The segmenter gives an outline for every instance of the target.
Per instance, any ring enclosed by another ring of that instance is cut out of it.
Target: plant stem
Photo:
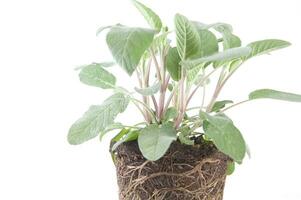
[[[154,121],[156,121],[157,124],[158,122],[155,115],[151,109],[150,109],[148,105],[141,101],[132,97],[130,97],[130,101],[131,99],[134,104],[137,103],[141,104],[148,112],[152,117]],[[141,109],[139,106],[138,107]]]
[[[224,66],[220,74],[219,79],[217,84],[213,95],[210,102],[207,107],[206,112],[211,112],[211,111],[216,100],[223,86],[223,78],[224,80],[225,73],[224,73],[226,68]]]
[[[179,91],[180,89],[179,96],[179,114],[176,120],[175,124],[175,128],[178,129],[185,114],[186,98],[184,97],[186,97],[184,93],[185,77],[186,75],[183,73],[185,72],[183,68],[182,66],[182,68],[181,79],[179,85]]]
[[[187,100],[187,104],[186,107],[187,107],[190,101],[196,92],[199,88],[200,87],[201,87],[208,78],[216,71],[217,71],[217,68],[212,71],[201,80],[189,96]]]
[[[140,88],[144,88],[144,85],[146,84],[143,84],[141,75],[137,69],[136,72],[137,78],[139,82]],[[144,110],[144,115],[146,119],[146,120],[149,124],[151,120],[150,117],[149,113],[146,111],[146,108],[142,109]],[[148,104],[148,100],[147,97],[142,95],[143,102],[147,105]]]
[[[156,68],[157,74],[157,76],[158,80],[162,82],[161,72],[160,71],[160,67],[157,60],[154,52],[153,49],[150,49],[150,52]]]
[[[163,113],[164,115],[167,109],[168,109],[169,105],[173,98],[173,97],[175,94],[178,88],[178,85],[176,85],[169,97],[165,105],[165,109],[164,109]]]

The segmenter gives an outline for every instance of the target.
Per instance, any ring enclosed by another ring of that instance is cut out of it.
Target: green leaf
[[[199,33],[201,46],[200,47],[200,54],[199,52],[198,56],[202,57],[211,55],[217,52],[218,52],[218,42],[216,36],[210,31],[203,28],[203,26],[196,22],[193,22],[198,32]]]
[[[122,26],[116,26],[111,28],[107,35],[106,40],[109,48],[114,58],[119,65],[130,75],[134,72],[139,63],[142,56],[147,49],[148,49],[152,42],[154,37],[155,31],[150,29],[138,28],[133,28]]]
[[[187,70],[187,80],[190,85],[194,83],[200,74],[199,75],[200,70],[206,66],[206,63],[203,63],[196,65],[197,66],[192,68],[192,69]]]
[[[144,96],[150,96],[155,94],[160,90],[160,86],[161,86],[160,82],[158,82],[153,85],[149,87],[145,88],[141,89],[143,88],[139,88],[135,87],[135,89],[134,87],[135,91]]]
[[[273,39],[266,39],[268,40],[264,40],[253,42],[247,45],[248,46],[252,48],[252,51],[250,55],[245,58],[248,59],[252,57],[268,53],[279,49],[287,47],[291,45],[292,44],[288,42],[283,40]]]
[[[145,158],[152,161],[155,161],[159,159],[165,154],[172,142],[176,140],[177,138],[176,130],[170,124],[166,124],[160,125],[153,124],[141,130],[141,132],[138,138],[138,142],[140,150]]]
[[[229,118],[224,115],[220,115],[212,116],[206,113],[202,112],[201,113],[201,117],[205,120],[204,127],[205,135],[209,137],[220,151],[231,157],[232,159],[238,163],[242,163],[242,161],[245,156],[246,152],[246,144],[239,130],[235,127],[233,123]]]
[[[105,100],[102,105],[97,105],[91,106],[87,112],[78,120],[72,125],[69,131],[68,136],[68,143],[75,145],[80,144],[89,140],[95,137],[100,134],[100,132],[106,129],[106,127],[114,123],[115,117],[120,113],[124,112],[129,102],[128,98],[122,94],[116,93]]]
[[[169,51],[167,55],[166,62],[166,66],[167,70],[169,73],[171,77],[174,81],[179,81],[181,77],[181,67],[180,63],[181,59],[179,55],[176,47],[172,47],[174,48],[169,49]]]
[[[185,16],[178,14],[176,14],[175,19],[176,37],[178,53],[179,53],[181,60],[184,60],[196,54],[200,51],[201,42],[199,34],[196,28]]]
[[[111,149],[111,152],[115,151],[117,148],[119,146],[125,142],[127,142],[137,140],[138,137],[140,133],[140,130],[134,130],[132,131],[128,131],[125,135],[124,133],[124,137],[123,137],[119,140],[114,143]]]
[[[208,30],[201,30],[197,31],[199,32],[201,43],[201,56],[208,56],[213,54],[217,52],[218,52],[218,44],[216,36],[211,32]]]
[[[241,59],[235,59],[237,60],[232,60],[234,61],[230,62],[229,67],[229,72],[232,72],[236,70],[243,62],[243,60]]]
[[[281,100],[295,102],[301,102],[301,95],[297,94],[290,93],[279,91],[274,90],[270,89],[261,89],[254,91],[249,94],[249,98],[250,100],[266,98],[271,99]]]
[[[229,100],[224,100],[222,101],[216,101],[213,106],[211,112],[218,112],[226,106],[226,105],[231,103],[232,105],[233,101]]]
[[[103,138],[106,133],[107,135],[107,133],[117,129],[123,129],[124,127],[124,125],[118,122],[111,124],[106,127],[105,130],[101,131],[99,140],[102,141],[102,137]]]
[[[248,56],[251,52],[252,49],[249,47],[237,47],[239,48],[234,48],[226,50],[222,52],[217,53],[210,56],[204,57],[198,59],[182,61],[183,65],[185,65],[189,67],[189,68],[193,68],[198,65],[202,63],[214,62],[218,61],[219,62],[231,61],[232,60],[246,56]]]
[[[182,144],[190,145],[194,145],[194,140],[189,139],[186,135],[185,137],[181,132],[179,135],[179,139]]]
[[[157,30],[160,31],[162,27],[162,23],[161,20],[157,14],[149,8],[143,4],[135,0],[133,0],[133,3],[134,5],[144,17],[148,23],[152,28]]]
[[[117,142],[121,140],[130,130],[131,129],[123,128],[114,138],[113,137],[111,141],[113,142]]]
[[[178,111],[175,107],[171,107],[167,109],[165,114],[163,118],[163,121],[166,122],[170,120],[172,120],[178,116]]]
[[[117,64],[114,62],[107,62],[95,63],[96,62],[89,64],[91,65],[98,65],[104,68],[108,68],[113,66]],[[86,67],[87,66],[89,65],[82,65],[77,67],[73,70],[80,70]]]
[[[235,162],[233,162],[229,161],[227,164],[227,169],[226,174],[228,175],[232,175],[234,173],[235,169]]]
[[[79,74],[80,81],[88,85],[99,87],[105,89],[115,88],[116,80],[115,76],[103,68],[101,64],[97,63],[92,63],[94,64],[87,65],[83,67],[82,68]]]
[[[213,24],[213,28],[217,31],[221,33],[223,38],[223,46],[224,50],[233,48],[240,47],[241,46],[241,42],[240,38],[232,33],[233,29],[231,25],[222,23],[218,23],[214,25]]]

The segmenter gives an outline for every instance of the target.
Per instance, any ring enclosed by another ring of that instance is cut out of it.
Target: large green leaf
[[[249,94],[249,98],[250,100],[257,99],[265,98],[272,99],[288,101],[295,102],[301,102],[301,95],[297,94],[290,93],[279,91],[274,90],[270,89],[260,89],[255,91],[254,91]]]
[[[172,142],[176,140],[177,136],[176,131],[173,127],[173,126],[169,124],[166,124],[160,125],[153,124],[141,130],[141,132],[138,138],[138,142],[140,150],[145,158],[152,161],[155,161],[159,159],[165,154],[169,147]]]
[[[92,63],[94,64],[87,65],[82,67],[80,73],[79,72],[80,81],[88,85],[99,87],[104,89],[113,88],[114,88],[116,83],[116,79],[115,76],[103,68],[103,66],[99,63]]]
[[[114,58],[119,65],[130,75],[132,75],[138,65],[141,58],[145,51],[148,49],[152,42],[154,37],[155,31],[150,29],[138,28],[133,28],[122,26],[116,26],[111,28],[107,35],[106,40],[109,48]]]
[[[239,130],[235,127],[233,123],[229,118],[224,115],[220,115],[212,116],[206,113],[202,112],[201,117],[206,120],[204,124],[204,127],[205,135],[210,138],[219,150],[229,156],[235,161],[238,163],[242,163],[242,161],[245,155],[246,151],[246,144]]]
[[[172,47],[174,48],[169,49],[169,51],[167,55],[166,62],[166,66],[167,70],[169,73],[172,79],[176,81],[180,80],[181,76],[181,67],[180,63],[181,59],[179,55],[176,47]]]
[[[249,47],[237,47],[239,48],[234,48],[226,50],[222,52],[217,53],[210,56],[200,58],[191,60],[182,61],[183,65],[184,65],[191,69],[197,66],[202,63],[215,62],[224,62],[229,61],[246,56],[248,56],[251,52],[252,49]]]
[[[250,43],[250,44],[247,45],[252,48],[252,52],[251,53],[247,58],[247,59],[255,56],[265,54],[270,52],[276,50],[287,47],[291,45],[292,44],[288,42],[283,40],[275,39],[266,39],[268,40],[263,40]]]
[[[124,112],[130,100],[125,95],[118,93],[116,93],[105,100],[102,105],[95,105],[91,106],[87,112],[78,120],[72,125],[69,131],[68,136],[68,140],[70,144],[80,144],[93,138],[100,134],[100,132],[106,129],[106,127],[114,123],[114,120],[117,114]]]
[[[160,31],[162,27],[162,24],[161,20],[157,14],[149,8],[143,4],[135,0],[132,0],[135,6],[144,17],[148,23],[152,28],[157,30]]]
[[[193,23],[188,20],[185,16],[178,14],[176,14],[175,19],[176,38],[177,44],[178,53],[179,53],[181,59],[184,60],[190,57],[195,55],[200,51],[201,47],[201,42],[199,34],[196,28],[193,24]]]
[[[160,82],[158,82],[149,87],[145,88],[139,88],[135,87],[135,89],[134,87],[135,91],[144,96],[150,96],[155,94],[160,90],[160,86],[161,86]]]

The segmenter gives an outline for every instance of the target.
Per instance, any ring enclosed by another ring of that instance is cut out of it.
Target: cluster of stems
[[[155,123],[161,124],[167,110],[171,105],[178,110],[178,115],[174,121],[174,128],[179,129],[187,110],[198,109],[210,113],[224,85],[238,68],[238,67],[230,72],[226,66],[218,68],[213,68],[207,75],[204,68],[202,70],[203,75],[201,80],[192,88],[191,84],[188,84],[187,75],[185,66],[181,66],[181,79],[178,81],[173,81],[166,69],[166,57],[170,47],[162,45],[159,49],[157,53],[151,48],[148,52],[150,56],[146,59],[143,59],[139,67],[137,68],[136,73],[140,88],[144,89],[149,87],[151,72],[151,68],[155,66],[155,77],[160,83],[160,92],[158,98],[155,95],[147,96],[142,95],[142,101],[132,98],[133,102],[140,111],[148,124]],[[208,81],[209,77],[218,70],[220,70],[220,75],[213,94],[207,106],[205,106],[206,85],[205,82]],[[201,105],[197,107],[188,108],[189,103],[193,97],[200,88],[203,88],[202,93]],[[223,112],[228,109],[242,103],[247,101],[243,101],[233,105],[219,112]],[[168,93],[168,87],[170,83],[173,86],[171,91]],[[169,94],[168,98],[165,97]],[[152,106],[150,105],[152,101]]]

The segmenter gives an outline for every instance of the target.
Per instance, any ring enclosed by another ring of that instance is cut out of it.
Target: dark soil
[[[230,159],[226,156],[218,151],[213,145],[207,142],[198,140],[199,145],[191,146],[184,145],[177,142],[173,143],[164,157],[159,160],[154,162],[148,161],[143,157],[138,147],[137,141],[128,142],[121,145],[117,148],[116,163],[117,174],[119,189],[119,196],[120,200],[222,200],[226,174],[227,163]]]

